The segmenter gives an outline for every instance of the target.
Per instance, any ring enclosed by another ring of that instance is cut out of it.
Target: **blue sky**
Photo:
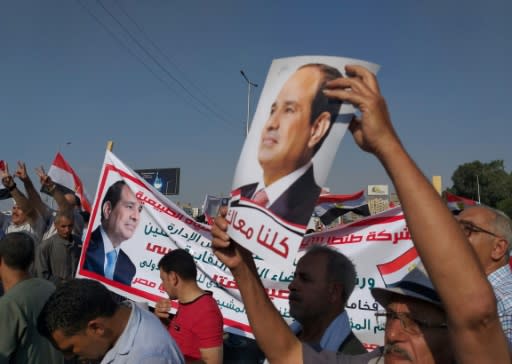
[[[450,186],[452,172],[460,163],[504,159],[507,170],[512,168],[510,149],[511,126],[510,105],[512,74],[507,63],[512,57],[512,2],[504,0],[476,1],[280,1],[236,1],[104,0],[100,2],[87,0],[1,1],[0,20],[0,119],[2,126],[0,156],[13,167],[18,159],[26,162],[34,179],[33,169],[39,165],[49,166],[59,148],[82,178],[90,195],[95,192],[107,141],[114,140],[114,153],[132,168],[181,167],[181,193],[171,200],[201,205],[205,194],[228,193],[245,136],[247,87],[239,72],[242,68],[253,81],[260,84],[253,100],[253,111],[272,59],[298,55],[330,55],[364,59],[381,65],[379,80],[397,130],[410,153],[427,175],[441,174],[445,188]],[[342,142],[327,183],[333,193],[354,193],[369,184],[390,182],[374,157],[359,151],[348,133]],[[117,21],[150,53],[151,57],[139,47]]]

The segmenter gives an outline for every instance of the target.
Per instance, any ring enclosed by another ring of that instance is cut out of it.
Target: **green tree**
[[[453,185],[448,191],[460,196],[478,200],[477,183],[477,176],[479,181],[481,203],[493,207],[499,208],[498,205],[505,207],[509,206],[511,202],[505,202],[512,197],[512,175],[506,172],[503,160],[495,160],[488,163],[483,163],[479,161],[475,161],[460,165],[455,171],[452,176]]]
[[[512,197],[507,198],[499,202],[498,203],[496,207],[498,209],[504,212],[510,217],[512,217]]]

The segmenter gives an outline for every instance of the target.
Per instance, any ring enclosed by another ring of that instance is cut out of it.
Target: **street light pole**
[[[479,206],[481,202],[480,199],[480,190],[479,181],[479,177],[480,176],[476,175],[477,187],[477,194],[478,202]]]
[[[248,92],[247,107],[247,111],[246,130],[246,136],[248,135],[249,127],[250,107],[250,103],[251,87],[257,87],[259,86],[255,83],[251,82],[245,74],[243,70],[240,70],[240,72],[243,77],[247,83],[248,85]]]

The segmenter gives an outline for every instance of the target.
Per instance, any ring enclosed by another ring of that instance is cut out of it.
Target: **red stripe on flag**
[[[463,202],[464,204],[472,206],[477,205],[477,202],[471,199],[455,195],[448,192],[445,192],[445,197],[447,202]]]
[[[74,184],[73,189],[80,199],[80,201],[84,210],[90,213],[91,211],[91,206],[85,195],[85,191],[84,191],[82,183],[80,179],[73,169],[64,159],[62,155],[61,155],[59,151],[56,155],[54,160],[52,164],[53,165],[67,172],[72,176]]]
[[[418,253],[414,247],[412,247],[403,254],[391,261],[386,263],[377,265],[378,269],[382,275],[389,274],[399,270],[411,262],[418,257]]]
[[[404,216],[402,215],[397,215],[397,216],[375,217],[370,217],[363,219],[357,221],[348,225],[351,227],[369,226],[374,225],[391,223],[397,221],[404,220]]]
[[[333,194],[320,195],[316,203],[318,206],[318,204],[327,203],[340,203],[348,201],[357,200],[363,197],[364,195],[364,190],[362,190],[358,192],[351,195],[331,195]]]

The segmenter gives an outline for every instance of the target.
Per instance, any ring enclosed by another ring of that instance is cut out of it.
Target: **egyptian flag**
[[[478,202],[470,199],[452,194],[448,192],[444,192],[445,199],[449,208],[452,212],[458,212],[462,211],[466,207],[478,205]]]
[[[387,288],[388,287],[392,287],[396,285],[405,275],[417,266],[420,262],[420,258],[415,248],[412,247],[396,258],[388,262],[377,265],[377,268]]]
[[[91,211],[91,205],[88,199],[81,181],[76,173],[66,160],[65,160],[60,152],[58,152],[48,172],[48,174],[52,180],[63,193],[74,193],[80,200],[83,211],[90,213]]]
[[[369,216],[370,214],[369,208],[364,195],[364,189],[358,192],[350,195],[343,195],[323,194],[319,196],[314,211],[314,215],[320,218],[320,219],[324,225],[328,225],[334,221],[337,218],[349,212],[353,212],[363,216]]]

